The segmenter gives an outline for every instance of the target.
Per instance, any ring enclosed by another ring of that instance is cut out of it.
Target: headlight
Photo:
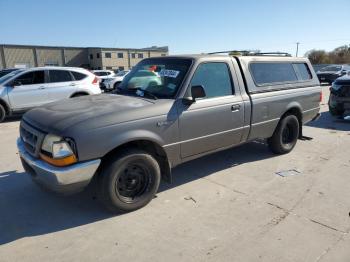
[[[42,151],[40,155],[43,160],[53,165],[58,166],[66,166],[77,162],[77,159],[69,143],[62,138],[54,135],[46,135],[43,142],[41,150],[43,150]]]
[[[44,151],[52,154],[53,143],[62,141],[63,139],[60,137],[53,135],[46,135],[43,142],[41,150],[42,149]]]

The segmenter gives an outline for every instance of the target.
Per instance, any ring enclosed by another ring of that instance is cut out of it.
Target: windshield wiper
[[[159,98],[151,92],[150,92],[139,87],[136,88],[133,88],[128,90],[133,90],[142,92],[143,94],[148,96],[156,100]],[[135,92],[137,95],[142,96],[140,95]]]

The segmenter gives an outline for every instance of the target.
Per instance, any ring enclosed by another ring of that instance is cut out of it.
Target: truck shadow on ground
[[[8,243],[26,237],[42,235],[77,227],[120,215],[124,214],[112,214],[105,210],[104,208],[94,197],[93,189],[89,189],[81,193],[70,196],[63,196],[44,191],[34,184],[26,173],[13,170],[8,172],[0,173],[0,245]],[[257,142],[253,142],[248,144],[213,154],[209,156],[186,163],[174,169],[172,184],[162,183],[160,187],[159,192],[165,191],[223,170],[245,163],[257,161],[274,156],[263,143]]]
[[[306,126],[326,129],[344,131],[350,131],[350,119],[348,120],[340,118],[339,118],[332,116],[328,111],[326,112],[322,112],[320,117],[319,119],[315,121],[309,122]],[[346,115],[350,115],[348,111]]]

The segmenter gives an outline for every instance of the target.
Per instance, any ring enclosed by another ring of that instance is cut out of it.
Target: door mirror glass
[[[197,86],[192,86],[191,89],[191,93],[193,100],[197,100],[195,99],[206,97],[206,94],[203,86],[201,85],[195,85]]]
[[[13,88],[14,87],[23,85],[22,84],[22,82],[18,80],[14,80],[12,83]]]

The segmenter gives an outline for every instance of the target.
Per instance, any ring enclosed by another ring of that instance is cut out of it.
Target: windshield
[[[192,59],[178,59],[170,58],[166,59],[158,58],[150,58],[142,61],[135,66],[129,74],[128,73],[116,91],[119,93],[132,93],[141,96],[147,96],[154,98],[174,98],[175,95],[192,63]]]
[[[329,66],[325,67],[319,70],[322,72],[337,72],[341,70],[343,68],[340,66]]]
[[[6,82],[6,81],[24,71],[22,70],[16,70],[12,72],[1,77],[0,78],[0,84],[2,84]]]
[[[4,70],[0,71],[0,78],[3,76],[8,74],[14,71],[19,70],[17,69],[6,69],[8,70]]]

